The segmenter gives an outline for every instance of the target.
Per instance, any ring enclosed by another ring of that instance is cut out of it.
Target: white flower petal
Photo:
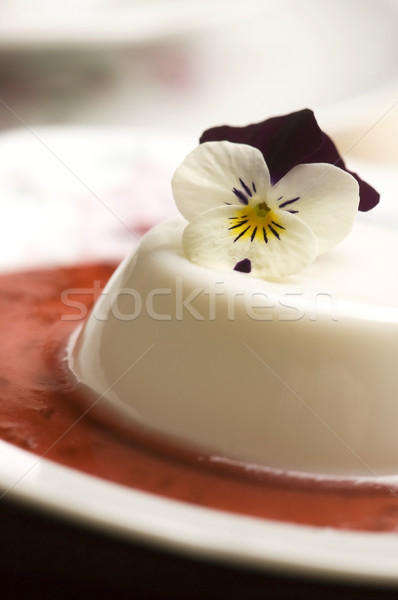
[[[200,215],[190,222],[184,230],[183,239],[183,246],[186,256],[194,263],[211,268],[222,270],[232,270],[238,262],[246,258],[250,259],[252,268],[251,275],[264,278],[271,277],[282,277],[297,272],[312,262],[317,254],[317,244],[316,239],[310,228],[298,218],[283,210],[274,211],[273,218],[281,225],[279,238],[268,230],[266,244],[260,226],[252,242],[250,232],[237,240],[234,232],[229,229],[231,218],[236,216],[237,207],[218,207]]]
[[[208,142],[200,145],[187,156],[183,162],[177,169],[172,180],[172,188],[175,202],[179,211],[188,220],[210,209],[231,204],[242,204],[233,192],[233,188],[242,189],[241,179],[254,195],[253,182],[258,195],[264,195],[268,193],[270,188],[270,175],[262,154],[259,150],[251,146],[223,141],[221,142]]]
[[[294,168],[272,188],[273,199],[282,198],[279,202],[279,206],[285,210],[297,210],[297,216],[311,228],[318,240],[318,253],[320,254],[332,248],[348,235],[351,231],[358,208],[359,200],[359,187],[357,181],[348,173],[332,165],[324,163],[299,165]],[[289,204],[289,200],[300,199]]]

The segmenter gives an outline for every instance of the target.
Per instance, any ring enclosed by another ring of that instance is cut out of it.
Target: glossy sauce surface
[[[378,482],[361,484],[308,480],[272,473],[223,468],[201,457],[170,450],[160,442],[155,444],[146,435],[126,436],[93,418],[86,399],[82,401],[83,391],[65,376],[65,364],[62,359],[66,342],[70,334],[86,316],[88,309],[114,269],[114,265],[99,264],[76,267],[8,274],[0,277],[0,424],[0,438],[43,457],[101,478],[159,495],[207,507],[282,521],[355,530],[398,531],[398,489]]]

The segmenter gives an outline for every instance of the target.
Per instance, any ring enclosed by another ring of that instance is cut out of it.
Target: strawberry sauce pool
[[[353,530],[398,531],[398,485],[394,488],[376,481],[366,483],[321,481],[278,474],[223,468],[199,457],[185,455],[184,451],[173,452],[141,434],[126,436],[94,418],[81,400],[84,391],[66,377],[61,357],[70,334],[82,322],[100,290],[113,272],[115,265],[97,264],[84,266],[4,274],[0,279],[0,439],[61,464],[107,480],[168,498],[231,512],[293,523]]]

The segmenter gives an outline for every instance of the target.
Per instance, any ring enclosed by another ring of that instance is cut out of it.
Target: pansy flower
[[[294,135],[290,138],[284,130],[286,154],[282,153],[279,161],[274,157],[266,161],[263,153],[256,144],[231,141],[205,141],[187,156],[174,175],[172,185],[175,201],[180,212],[189,222],[183,233],[183,246],[186,256],[194,263],[216,269],[233,269],[264,278],[282,277],[297,272],[309,264],[320,254],[327,251],[337,244],[351,231],[359,203],[359,185],[357,179],[344,170],[327,162],[311,163],[298,162],[290,145],[295,143]],[[260,138],[259,131],[264,128],[264,124],[248,127],[252,143],[254,135]],[[305,140],[306,156],[310,157],[309,150],[310,143]],[[282,143],[274,139],[274,144],[280,149]],[[307,111],[302,111],[304,118],[308,117]]]

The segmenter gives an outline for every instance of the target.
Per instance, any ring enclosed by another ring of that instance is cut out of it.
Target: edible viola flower
[[[312,262],[320,254],[328,250],[341,241],[351,230],[359,203],[359,190],[357,181],[344,170],[329,164],[302,164],[295,166],[276,182],[272,181],[268,167],[260,150],[250,145],[222,141],[202,143],[187,156],[175,173],[172,182],[173,194],[178,209],[189,222],[183,232],[183,246],[186,256],[194,263],[216,269],[233,269],[264,278],[282,277],[296,272]]]
[[[258,124],[254,124],[244,127],[219,126],[209,129],[202,134],[199,142],[218,141],[226,140],[232,142],[251,145],[259,149],[262,153],[270,171],[272,183],[276,183],[296,165],[307,163],[329,163],[349,172],[358,181],[360,193],[359,211],[368,211],[377,205],[380,197],[377,191],[364,181],[355,173],[348,171],[343,160],[331,139],[320,128],[312,111],[308,109],[304,109],[284,116],[274,117]]]

